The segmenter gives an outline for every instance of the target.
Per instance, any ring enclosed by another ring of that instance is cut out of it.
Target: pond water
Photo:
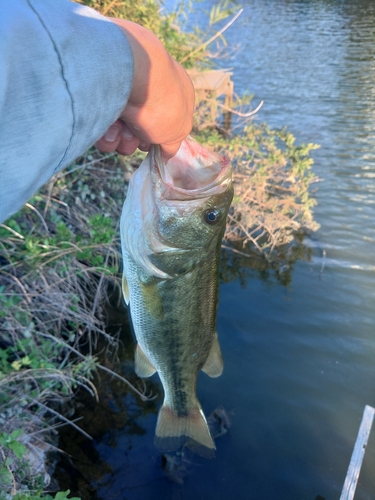
[[[232,424],[228,434],[217,440],[217,457],[209,462],[194,456],[187,465],[190,472],[182,485],[173,484],[164,477],[160,465],[160,454],[152,447],[158,401],[141,406],[131,394],[125,394],[119,385],[103,381],[101,404],[94,407],[86,427],[95,437],[94,443],[83,442],[75,435],[76,449],[70,447],[70,453],[82,463],[79,472],[61,474],[64,484],[85,498],[144,500],[175,499],[300,500],[339,499],[365,404],[375,405],[375,35],[375,2],[370,0],[246,0],[241,3],[245,11],[225,36],[230,45],[241,43],[237,56],[229,63],[234,69],[235,90],[240,94],[247,90],[256,95],[253,102],[266,101],[257,118],[275,127],[287,126],[300,142],[317,142],[322,147],[314,153],[314,171],[322,181],[317,184],[315,217],[322,227],[304,242],[311,250],[311,260],[295,264],[290,285],[284,286],[272,279],[265,280],[253,273],[245,282],[237,280],[221,285],[218,318],[218,331],[225,361],[225,371],[219,379],[200,376],[198,395],[207,414],[220,404],[228,411]],[[367,448],[355,500],[375,499],[375,426]],[[124,361],[124,374],[132,373],[131,355]],[[200,7],[208,8],[216,2],[206,0]],[[71,441],[73,430],[67,430],[64,438]],[[156,377],[152,382],[155,391],[159,387]]]

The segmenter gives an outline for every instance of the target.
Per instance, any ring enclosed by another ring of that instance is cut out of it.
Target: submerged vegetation
[[[101,154],[93,148],[68,168],[58,174],[29,201],[23,209],[0,226],[0,446],[0,499],[17,498],[37,500],[49,483],[49,473],[44,464],[46,451],[56,445],[56,428],[67,423],[79,427],[69,417],[72,396],[79,387],[95,398],[97,393],[93,380],[94,373],[104,371],[130,385],[118,372],[116,361],[118,339],[106,332],[105,304],[108,289],[114,290],[120,286],[119,220],[128,179],[144,156],[141,152],[129,158]],[[233,279],[231,256],[241,258],[243,265],[263,271],[273,267],[278,272],[282,264],[301,255],[296,249],[303,233],[317,228],[310,209],[315,205],[309,188],[313,181],[311,151],[316,145],[296,145],[294,136],[286,130],[276,131],[264,125],[257,125],[248,117],[251,105],[245,97],[235,99],[233,116],[236,133],[223,129],[221,111],[212,124],[212,98],[208,95],[198,100],[194,134],[197,140],[229,157],[235,168],[235,193],[224,241],[223,279]],[[144,25],[156,33],[174,57],[187,67],[205,68],[213,64],[213,57],[223,54],[226,47],[221,34],[215,38],[214,48],[204,42],[214,37],[215,23],[233,13],[228,4],[221,4],[212,11],[207,31],[183,31],[188,9],[182,3],[175,12],[166,14],[159,1],[146,0],[136,3],[125,0],[81,0],[106,15],[127,18]],[[67,498],[68,492],[62,492],[51,498]],[[142,399],[147,399],[147,395],[132,386]],[[99,350],[102,354],[102,365],[98,360]]]

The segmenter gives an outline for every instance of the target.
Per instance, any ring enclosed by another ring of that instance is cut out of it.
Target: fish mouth
[[[229,160],[224,156],[208,151],[193,139],[189,136],[182,144],[177,154],[166,163],[163,159],[160,146],[154,146],[154,160],[151,167],[154,175],[159,178],[163,186],[163,198],[167,200],[188,200],[205,198],[214,194],[218,194],[225,191],[231,182],[232,169]]]

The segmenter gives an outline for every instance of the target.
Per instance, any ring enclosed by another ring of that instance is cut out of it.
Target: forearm
[[[2,7],[0,22],[0,66],[1,70],[0,87],[0,107],[1,111],[0,130],[0,222],[20,208],[34,192],[56,172],[71,162],[101,137],[122,112],[131,90],[133,73],[133,57],[128,41],[119,28],[93,11],[77,4],[62,0],[8,0]]]
[[[191,130],[194,105],[194,91],[192,83],[186,72],[167,52],[156,36],[141,26],[129,21],[104,18],[92,10],[67,0],[9,0],[1,7],[0,30],[0,223],[21,207],[52,175],[72,162],[96,141],[102,151],[117,151],[123,154],[132,154],[137,147],[147,151],[151,144],[160,144],[166,161],[177,153],[181,143]]]

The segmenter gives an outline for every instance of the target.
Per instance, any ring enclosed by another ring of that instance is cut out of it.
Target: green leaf
[[[9,485],[12,484],[12,475],[10,471],[6,468],[2,467],[0,469],[0,478],[1,482],[5,485]]]
[[[25,432],[21,429],[17,429],[13,431],[9,434],[10,441],[11,440],[15,440],[22,436],[24,433]]]
[[[64,492],[60,492],[56,493],[55,500],[63,500],[67,499],[70,492],[70,490],[68,490]],[[76,497],[72,497],[72,498],[68,500],[80,500],[80,498]]]
[[[14,459],[12,457],[8,456],[7,456],[4,463],[7,467],[11,466],[14,462]]]
[[[11,441],[8,446],[13,452],[16,456],[19,459],[23,457],[23,456],[26,452],[26,446],[21,443],[20,443],[17,441]]]
[[[15,371],[19,371],[22,366],[22,364],[21,360],[16,360],[12,362],[11,366]]]

